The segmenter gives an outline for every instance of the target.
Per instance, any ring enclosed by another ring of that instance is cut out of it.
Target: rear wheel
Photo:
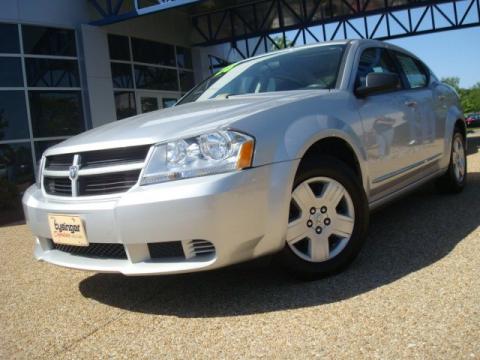
[[[368,225],[368,205],[363,188],[355,174],[342,162],[330,157],[322,157],[313,164],[303,167],[296,176],[291,198],[289,220],[287,231],[285,248],[279,255],[282,263],[287,269],[303,277],[316,278],[336,273],[345,268],[357,255],[365,238]]]
[[[446,173],[437,180],[437,185],[440,190],[444,192],[458,193],[462,191],[466,184],[467,172],[467,164],[465,144],[465,139],[460,130],[456,129],[453,136],[452,143],[450,161],[449,167]]]

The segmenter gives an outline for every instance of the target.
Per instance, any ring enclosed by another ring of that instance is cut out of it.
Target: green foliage
[[[285,49],[293,46],[293,41],[287,39],[282,36],[277,36],[273,38],[274,44],[272,44],[271,49],[271,51],[273,51],[281,49]]]
[[[460,89],[459,95],[460,95],[462,106],[465,113],[467,113],[480,112],[480,87],[476,88],[466,89]]]
[[[477,83],[472,87],[468,89],[460,88],[460,79],[457,77],[449,77],[445,78],[442,78],[442,82],[443,82],[453,87],[458,93],[460,97],[462,108],[463,106],[464,113],[469,114],[469,113],[480,112],[480,82]]]
[[[460,89],[460,78],[458,77],[448,77],[440,79],[442,82],[447,84],[451,86],[458,92]]]

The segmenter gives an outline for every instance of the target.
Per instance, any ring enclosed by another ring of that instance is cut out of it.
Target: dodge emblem
[[[78,166],[74,165],[71,165],[69,169],[69,176],[70,180],[75,181],[78,175]]]

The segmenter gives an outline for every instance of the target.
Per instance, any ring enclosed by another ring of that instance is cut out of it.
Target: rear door
[[[418,60],[404,53],[396,51],[391,51],[402,71],[407,88],[403,93],[405,104],[410,108],[409,113],[411,127],[409,137],[409,142],[419,151],[415,157],[417,161],[425,161],[425,165],[440,158],[443,154],[444,144],[445,122],[447,111],[445,104],[446,98],[441,89],[434,83],[430,81],[430,71]]]

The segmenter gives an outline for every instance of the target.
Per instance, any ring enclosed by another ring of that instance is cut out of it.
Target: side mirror
[[[355,91],[356,96],[363,98],[370,95],[386,91],[391,91],[397,89],[400,81],[398,74],[388,73],[376,73],[372,72],[367,75],[366,80],[366,86],[359,87]]]

